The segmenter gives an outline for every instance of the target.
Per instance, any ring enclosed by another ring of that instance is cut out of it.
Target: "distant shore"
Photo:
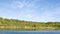
[[[42,22],[38,22],[26,21],[19,20],[15,19],[11,19],[3,18],[0,17],[0,30],[60,30],[60,22],[46,22],[48,23]]]

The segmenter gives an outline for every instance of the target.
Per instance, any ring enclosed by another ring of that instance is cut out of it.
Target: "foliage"
[[[1,29],[8,30],[60,30],[60,22],[46,22],[48,23],[42,22],[37,22],[27,21],[14,19],[9,19],[0,17],[0,31]]]

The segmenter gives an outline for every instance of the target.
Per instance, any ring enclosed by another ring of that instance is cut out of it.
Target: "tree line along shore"
[[[0,30],[60,30],[60,22],[45,22],[47,23],[43,22],[37,22],[27,21],[14,19],[9,19],[0,17]]]

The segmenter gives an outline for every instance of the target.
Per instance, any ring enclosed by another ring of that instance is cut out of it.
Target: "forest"
[[[60,30],[60,22],[39,22],[27,21],[15,19],[9,19],[0,17],[0,30]]]

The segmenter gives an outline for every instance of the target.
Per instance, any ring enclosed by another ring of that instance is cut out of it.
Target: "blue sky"
[[[21,20],[34,21],[42,22],[53,21],[53,22],[58,21],[60,22],[60,0],[0,0],[0,17],[7,18],[17,19]]]

